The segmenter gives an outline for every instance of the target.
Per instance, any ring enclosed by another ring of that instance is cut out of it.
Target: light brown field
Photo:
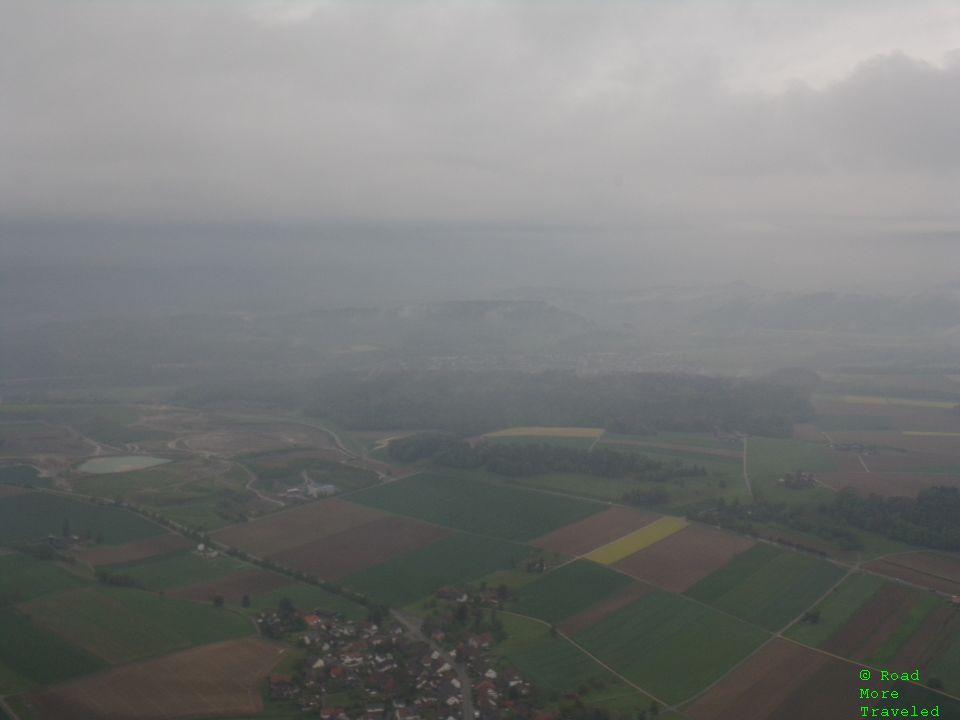
[[[388,515],[362,525],[270,555],[270,559],[282,565],[311,574],[326,580],[336,581],[348,575],[384,562],[425,546],[450,535],[451,530],[410,518]]]
[[[261,682],[287,651],[283,648],[260,639],[246,639],[200,647],[160,658],[129,665],[43,691],[27,694],[25,701],[37,720],[169,720],[205,715],[234,716],[254,715],[262,710]]]
[[[88,548],[78,551],[75,556],[81,561],[91,566],[106,565],[137,561],[193,547],[194,542],[183,536],[169,533],[140,541],[114,546],[103,546]]]
[[[576,556],[580,556],[657,520],[662,516],[653,513],[616,506],[577,522],[566,526],[533,540],[531,544],[550,551]]]
[[[727,563],[735,556],[753,546],[754,540],[703,525],[691,525],[669,537],[625,558],[614,564],[614,568],[639,579],[670,591],[680,593],[690,588],[702,579]]]
[[[285,510],[213,533],[212,537],[218,542],[237,547],[255,555],[271,555],[285,550],[302,546],[340,532],[354,528],[384,517],[384,513],[364,506],[336,499],[327,499]]]
[[[217,595],[222,596],[227,603],[240,604],[245,595],[253,597],[292,584],[292,580],[280,574],[259,569],[250,569],[201,583],[194,584],[167,591],[166,596],[202,602],[209,602]]]
[[[729,720],[735,718],[762,720],[784,717],[780,713],[785,700],[831,661],[830,657],[780,638],[775,638],[702,696],[682,710],[692,720]],[[843,717],[839,714],[826,712],[812,717]]]
[[[891,556],[868,563],[866,567],[872,571],[932,589],[960,596],[960,557],[927,551],[919,551]]]

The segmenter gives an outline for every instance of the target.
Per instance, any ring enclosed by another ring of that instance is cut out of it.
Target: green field
[[[346,578],[342,584],[390,606],[401,607],[412,603],[440,587],[448,585],[460,585],[498,570],[511,568],[535,552],[532,548],[496,539],[458,533],[449,537],[375,567],[367,569]]]
[[[128,662],[212,642],[243,637],[255,632],[250,620],[232,611],[168,598],[137,589],[97,586],[43,597],[21,606],[23,612],[30,615],[36,622],[102,659],[112,663]]]
[[[0,598],[7,598],[15,603],[33,599],[49,593],[73,589],[89,584],[86,580],[53,562],[39,560],[17,553],[0,556]]]
[[[7,608],[0,610],[0,695],[10,694],[27,689],[35,684],[51,684],[61,682],[75,676],[92,672],[107,667],[104,662],[75,646],[14,610]]]
[[[287,598],[300,610],[311,610],[319,608],[336,611],[351,619],[364,619],[368,612],[366,608],[343,597],[327,591],[319,587],[302,583],[297,583],[265,593],[253,596],[251,600],[251,611],[257,611],[276,608],[282,598]]]
[[[535,435],[516,435],[494,436],[487,435],[483,437],[484,442],[492,444],[526,445],[539,444],[557,447],[567,447],[587,450],[596,443],[599,438],[591,436],[557,436]]]
[[[885,582],[875,575],[856,573],[848,577],[814,609],[820,611],[820,619],[816,624],[796,622],[785,634],[789,638],[814,647],[818,647],[828,640],[830,636],[846,623],[856,612]]]
[[[735,445],[725,443],[710,433],[672,432],[658,432],[646,435],[631,435],[606,432],[603,436],[603,440],[645,443],[658,443],[689,446],[693,448],[701,447],[702,448],[731,450],[740,451],[739,443]]]
[[[781,550],[771,545],[761,543],[735,557],[725,566],[701,581],[687,592],[690,597],[709,604],[769,630],[777,630],[803,612],[845,574],[841,567],[807,555]]]
[[[943,604],[944,600],[940,597],[932,593],[922,593],[923,596],[885,641],[868,660],[871,664],[886,667],[904,644],[919,628],[933,610]]]
[[[320,484],[333,484],[341,491],[350,491],[377,484],[377,475],[368,470],[305,455],[302,450],[274,450],[241,456],[239,460],[259,477],[258,487],[268,488],[275,483],[290,486],[303,485],[303,472],[314,482]]]
[[[680,596],[657,591],[641,598],[635,603],[577,634],[574,639],[593,654],[652,694],[670,703],[677,703],[688,698],[717,679],[769,637],[761,630]]]
[[[565,565],[518,589],[508,606],[511,611],[536,617],[549,623],[554,624],[583,610],[631,584],[631,578],[591,562],[577,561]]]
[[[111,506],[103,506],[46,493],[29,493],[0,499],[0,544],[6,544],[38,540],[50,535],[61,535],[65,519],[69,525],[69,532],[82,537],[88,533],[93,537],[100,536],[104,544],[118,544],[143,539],[165,533],[165,529],[130,512]]]
[[[109,566],[108,570],[131,576],[149,590],[165,590],[202,582],[243,570],[251,569],[250,565],[229,556],[221,555],[210,559],[204,558],[191,550],[157,557],[134,563],[128,563]]]
[[[957,635],[948,648],[934,663],[929,672],[931,677],[938,677],[943,681],[945,691],[954,694],[960,694],[960,635]],[[959,711],[957,717],[960,717]]]
[[[834,493],[826,488],[818,487],[802,490],[792,490],[784,487],[776,481],[786,473],[801,470],[815,474],[835,469],[835,461],[828,445],[792,440],[750,437],[747,443],[747,469],[756,494],[763,494],[769,501],[790,502],[809,502],[828,501],[833,498]]]
[[[860,431],[887,431],[896,429],[896,424],[892,418],[888,417],[872,415],[851,415],[827,414],[825,415],[817,415],[814,422],[819,430],[829,432]]]
[[[29,465],[18,464],[16,465],[9,465],[0,467],[0,483],[32,488],[50,488],[53,484],[50,478],[41,477],[37,469]]]
[[[469,532],[518,541],[530,540],[595,513],[603,508],[596,504],[468,478],[456,475],[421,474],[350,495],[351,501]]]

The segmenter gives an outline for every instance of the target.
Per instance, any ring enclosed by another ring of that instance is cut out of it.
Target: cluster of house
[[[271,698],[295,702],[304,714],[330,720],[496,720],[502,718],[535,718],[533,687],[514,671],[500,669],[488,653],[495,639],[490,633],[468,634],[450,654],[435,643],[414,639],[400,625],[350,621],[333,612],[316,611],[299,614],[298,644],[307,649],[305,663],[296,673],[270,675],[269,690]],[[285,624],[284,618],[278,613],[264,613],[259,622]]]
[[[851,452],[862,455],[872,455],[877,453],[877,449],[876,445],[866,445],[859,442],[837,443],[835,442],[830,445],[831,449],[841,452]]]
[[[805,489],[814,487],[816,483],[815,476],[811,473],[799,470],[793,473],[788,472],[777,481],[790,489]]]

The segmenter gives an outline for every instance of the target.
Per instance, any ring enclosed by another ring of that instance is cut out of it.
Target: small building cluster
[[[806,489],[814,487],[816,483],[814,475],[810,473],[799,470],[792,473],[788,472],[777,481],[789,489]]]

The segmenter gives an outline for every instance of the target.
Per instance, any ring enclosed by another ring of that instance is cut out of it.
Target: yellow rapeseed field
[[[662,540],[687,527],[688,523],[685,519],[674,517],[663,517],[650,524],[630,533],[587,554],[585,558],[604,565],[610,565],[651,545]]]
[[[485,434],[489,437],[534,436],[547,437],[563,437],[596,438],[603,434],[604,430],[600,428],[562,427],[534,426],[530,427],[515,427]]]

